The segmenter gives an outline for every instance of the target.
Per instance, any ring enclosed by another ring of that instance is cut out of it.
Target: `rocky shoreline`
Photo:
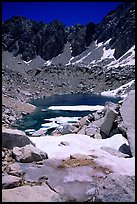
[[[69,66],[65,67],[60,65],[47,67],[45,66],[31,68],[30,66],[25,67],[22,60],[18,65],[21,70],[19,73],[12,64],[14,59],[13,57],[10,62],[12,61],[11,66],[3,64],[2,76],[3,80],[2,87],[2,189],[2,202],[15,202],[19,201],[28,202],[32,202],[36,201],[40,202],[55,202],[59,201],[64,202],[76,202],[80,201],[84,202],[113,201],[131,202],[135,200],[134,187],[135,175],[134,171],[135,150],[134,146],[135,142],[134,109],[134,98],[135,94],[134,89],[134,83],[126,88],[124,88],[124,93],[129,93],[126,100],[118,104],[108,103],[107,102],[103,110],[97,111],[93,114],[84,117],[75,124],[71,126],[64,126],[62,131],[55,130],[52,136],[42,135],[39,137],[29,137],[23,132],[11,127],[15,120],[19,119],[35,110],[35,107],[27,102],[32,99],[53,95],[81,93],[90,93],[99,94],[103,91],[115,89],[129,82],[134,79],[134,67],[130,66],[131,68],[126,76],[123,76],[122,69],[120,73],[109,70],[109,73],[98,66],[94,66],[92,70],[84,67]],[[109,182],[110,188],[106,188]],[[118,96],[122,93],[119,90]],[[120,181],[117,179],[122,176]],[[118,79],[121,74],[121,80]],[[30,175],[27,169],[30,169]],[[26,192],[30,192],[26,196]]]
[[[26,103],[32,99],[40,98],[45,96],[66,94],[85,93],[90,93],[99,94],[103,91],[110,90],[117,88],[126,83],[131,81],[134,77],[133,68],[129,69],[127,68],[128,72],[127,77],[123,76],[123,73],[111,73],[110,69],[108,75],[107,71],[102,71],[102,67],[95,66],[91,69],[84,67],[69,66],[65,67],[60,65],[47,67],[48,66],[43,66],[40,68],[32,68],[29,66],[27,66],[28,70],[24,67],[23,61],[21,61],[19,65],[21,66],[22,71],[19,72],[14,69],[14,67],[9,67],[3,63],[2,79],[3,77],[2,90],[2,105],[3,111],[2,110],[3,117],[2,115],[3,122],[2,120],[3,125],[10,126],[11,123],[20,118],[24,115],[31,112],[31,105],[24,105],[24,106],[28,106],[27,111],[20,107],[23,107],[23,103]],[[17,103],[20,108],[15,108],[15,105],[10,105],[11,100],[16,101],[15,104]],[[134,88],[134,82],[131,87],[127,89],[127,93]],[[10,119],[8,115],[11,115]]]
[[[130,81],[135,76],[124,78],[118,81],[118,77],[107,78],[105,72],[98,73],[99,67],[92,71],[85,68],[67,67],[65,68],[60,66],[52,67],[44,67],[18,72],[3,65],[2,104],[2,190],[2,202],[15,202],[19,201],[26,202],[32,202],[36,201],[40,202],[80,202],[95,202],[126,201],[131,202],[135,200],[135,169],[134,165],[135,155],[135,129],[134,120],[135,98],[134,84],[123,91],[129,95],[117,105],[110,102],[106,103],[104,109],[84,117],[76,123],[72,125],[64,126],[61,132],[56,129],[51,136],[45,134],[38,137],[28,137],[25,133],[14,128],[12,126],[16,119],[19,119],[35,110],[35,106],[28,103],[29,99],[42,97],[56,94],[91,93],[99,94],[108,89],[112,90]]]
[[[135,136],[134,132],[135,128],[134,121],[135,92],[131,90],[126,99],[122,101],[118,104],[114,104],[110,102],[106,104],[103,110],[97,111],[93,114],[84,117],[77,123],[64,129],[62,133],[58,134],[57,129],[54,133],[54,136],[45,136],[30,138],[21,131],[14,129],[10,130],[3,127],[2,139],[3,143],[2,152],[2,198],[3,202],[16,202],[20,201],[25,202],[32,202],[36,201],[40,202],[80,202],[108,202],[112,201],[119,202],[134,202],[135,198],[135,172],[134,168],[135,150]],[[3,96],[3,104],[11,110],[15,110],[13,112],[26,114],[34,110],[35,107],[24,104],[20,101],[18,106],[17,104],[7,96]],[[44,149],[43,144],[45,139],[48,141]],[[39,143],[38,139],[42,139],[43,142]],[[30,192],[25,196],[24,197],[25,192]],[[8,111],[7,115],[11,115]],[[129,118],[127,122],[127,114]],[[83,144],[83,148],[81,148],[81,144]],[[128,168],[126,172],[124,168]],[[129,103],[131,108],[129,110]]]

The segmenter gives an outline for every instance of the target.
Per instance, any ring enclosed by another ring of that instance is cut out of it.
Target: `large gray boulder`
[[[125,152],[121,152],[119,147],[119,150],[113,149],[112,147],[102,146],[101,149],[105,151],[114,156],[125,158],[128,158],[129,157],[129,153],[128,155],[126,151]]]
[[[79,125],[81,127],[85,126],[83,125],[88,125],[90,123],[89,118],[88,116],[84,116],[81,120],[80,118]]]
[[[14,147],[13,150],[13,156],[16,160],[16,161],[20,162],[27,163],[35,161],[40,161],[48,158],[48,157],[47,153],[44,152],[40,150],[32,145],[27,145],[25,146],[20,148],[18,147]]]
[[[101,117],[89,124],[85,131],[86,135],[88,135],[92,137],[94,137],[95,134],[99,133],[103,136],[101,137],[104,138],[108,137],[112,129],[114,122],[116,119],[118,115],[117,109],[118,111],[118,105],[111,103],[106,103],[104,110],[104,112],[105,112],[103,117]]]
[[[57,202],[61,201],[60,197],[57,193],[52,190],[46,185],[44,186],[22,186],[17,188],[11,189],[6,189],[2,190],[2,202]]]
[[[126,133],[129,143],[131,150],[133,156],[135,156],[135,90],[131,90],[128,95],[125,99],[120,109],[120,111],[123,121],[124,125],[126,128]]]
[[[18,187],[19,186],[21,181],[22,181],[22,179],[16,176],[8,175],[4,175],[2,178],[2,188],[11,188]]]
[[[19,146],[17,147],[22,147],[26,145],[30,144],[34,145],[34,143],[28,138],[24,132],[16,129],[10,129],[3,127],[2,128],[2,147],[8,148],[9,149],[13,149],[13,147]]]
[[[69,134],[73,133],[73,132],[75,129],[75,127],[71,125],[67,124],[63,126],[63,130],[62,130],[61,134],[66,135],[64,134]]]
[[[97,191],[98,193],[96,195],[98,201],[103,202],[135,202],[135,176],[121,175],[116,174],[112,173],[108,175],[107,176],[107,177],[99,182],[98,183]]]
[[[85,131],[87,127],[87,125],[85,125],[76,133],[80,134],[84,134],[85,135],[86,134]]]
[[[108,106],[106,113],[104,117],[104,120],[100,128],[100,130],[108,136],[112,128],[114,122],[117,117],[118,113],[117,111],[109,107]]]
[[[85,130],[86,135],[93,137],[94,137],[95,134],[99,132],[100,132],[99,126],[98,126],[94,124],[96,122],[94,122],[88,126]],[[99,121],[99,120],[98,119],[98,121]]]

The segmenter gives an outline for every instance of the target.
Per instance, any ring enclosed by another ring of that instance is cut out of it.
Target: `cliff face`
[[[103,20],[97,27],[97,36],[98,42],[106,41],[107,40],[111,38],[111,40],[109,43],[112,49],[116,48],[115,49],[114,57],[117,59],[120,57],[132,47],[135,43],[135,3],[133,2],[125,2],[125,3],[118,6],[117,10],[111,11]]]
[[[40,55],[43,59],[47,60],[52,58],[53,57],[58,55],[62,50],[67,39],[63,25],[63,24],[56,20],[52,22],[49,24],[43,24],[42,22],[38,23],[36,22],[23,17],[15,17],[17,16],[13,17],[9,20],[4,22],[3,27],[3,32],[2,36],[3,38],[2,40],[5,46],[4,49],[14,53],[14,55],[22,54],[22,59],[26,61],[28,61],[34,58],[38,55]]]
[[[45,60],[51,59],[62,53],[65,45],[68,41],[70,44],[72,53],[71,53],[74,57],[80,54],[87,49],[87,48],[95,39],[98,42],[104,42],[111,38],[109,45],[110,49],[115,49],[114,57],[117,59],[119,58],[132,47],[135,43],[135,2],[125,2],[117,7],[117,9],[110,12],[108,14],[101,22],[100,24],[96,25],[91,22],[84,26],[79,24],[69,27],[65,27],[65,25],[57,20],[55,20],[49,24],[45,24],[42,22],[35,22],[34,20],[30,20],[24,17],[15,16],[8,20],[3,23],[2,28],[2,40],[3,50],[13,52],[15,56],[21,54],[23,60],[28,61],[34,58],[38,55]]]

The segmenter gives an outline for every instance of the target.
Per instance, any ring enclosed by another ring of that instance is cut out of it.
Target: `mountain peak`
[[[34,58],[39,55],[45,60],[49,60],[57,56],[63,52],[64,47],[67,42],[71,42],[71,55],[74,57],[80,54],[86,50],[88,46],[90,46],[93,41],[97,40],[98,43],[105,42],[110,39],[109,45],[111,49],[115,49],[114,56],[117,59],[121,57],[125,53],[135,44],[135,2],[125,2],[119,5],[116,9],[109,12],[100,24],[95,24],[90,21],[87,25],[75,24],[74,26],[66,27],[63,23],[56,19],[49,23],[45,24],[42,22],[37,22],[33,20],[28,19],[25,17],[18,16],[14,16],[10,19],[4,22],[2,26],[2,41],[5,45],[2,49],[15,53],[15,57],[16,55],[21,54],[23,60],[28,61]]]

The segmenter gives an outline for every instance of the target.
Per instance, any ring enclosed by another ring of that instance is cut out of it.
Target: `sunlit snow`
[[[73,111],[90,111],[99,110],[104,108],[104,106],[98,105],[93,106],[83,105],[77,105],[75,106],[51,106],[47,109],[54,110],[58,110]]]
[[[58,117],[47,119],[45,119],[45,121],[49,121],[56,122],[57,124],[61,124],[70,123],[68,124],[76,122],[82,117],[66,117],[60,116]]]
[[[52,60],[49,60],[44,63],[46,66],[50,66],[52,64]]]
[[[128,84],[123,85],[116,89],[109,91],[111,90],[101,92],[101,95],[104,96],[115,96],[113,97],[119,96],[123,98],[125,98],[127,95],[127,93],[125,93],[127,88],[131,86],[133,83],[134,85],[135,80],[133,80],[127,83]]]
[[[33,60],[31,60],[27,62],[25,61],[23,61],[24,63],[29,65],[29,63]]]
[[[135,157],[129,158],[123,158],[112,155],[101,149],[101,147],[110,147],[116,150],[119,150],[119,147],[126,143],[128,146],[128,141],[120,134],[113,135],[112,137],[105,139],[99,140],[101,139],[95,139],[90,137],[90,136],[79,134],[67,134],[69,135],[57,136],[52,136],[30,137],[31,141],[36,144],[36,147],[43,151],[47,153],[49,158],[56,159],[65,159],[70,157],[70,155],[76,154],[78,153],[88,155],[95,156],[94,161],[102,166],[107,166],[111,168],[115,173],[119,173],[122,175],[134,175],[135,173]],[[67,146],[61,145],[62,140],[68,143],[68,145]]]
[[[115,67],[116,68],[120,66],[123,67],[121,66],[130,65],[135,65],[135,45],[133,46],[123,55],[117,60],[114,61],[109,64],[109,69],[111,67]]]

